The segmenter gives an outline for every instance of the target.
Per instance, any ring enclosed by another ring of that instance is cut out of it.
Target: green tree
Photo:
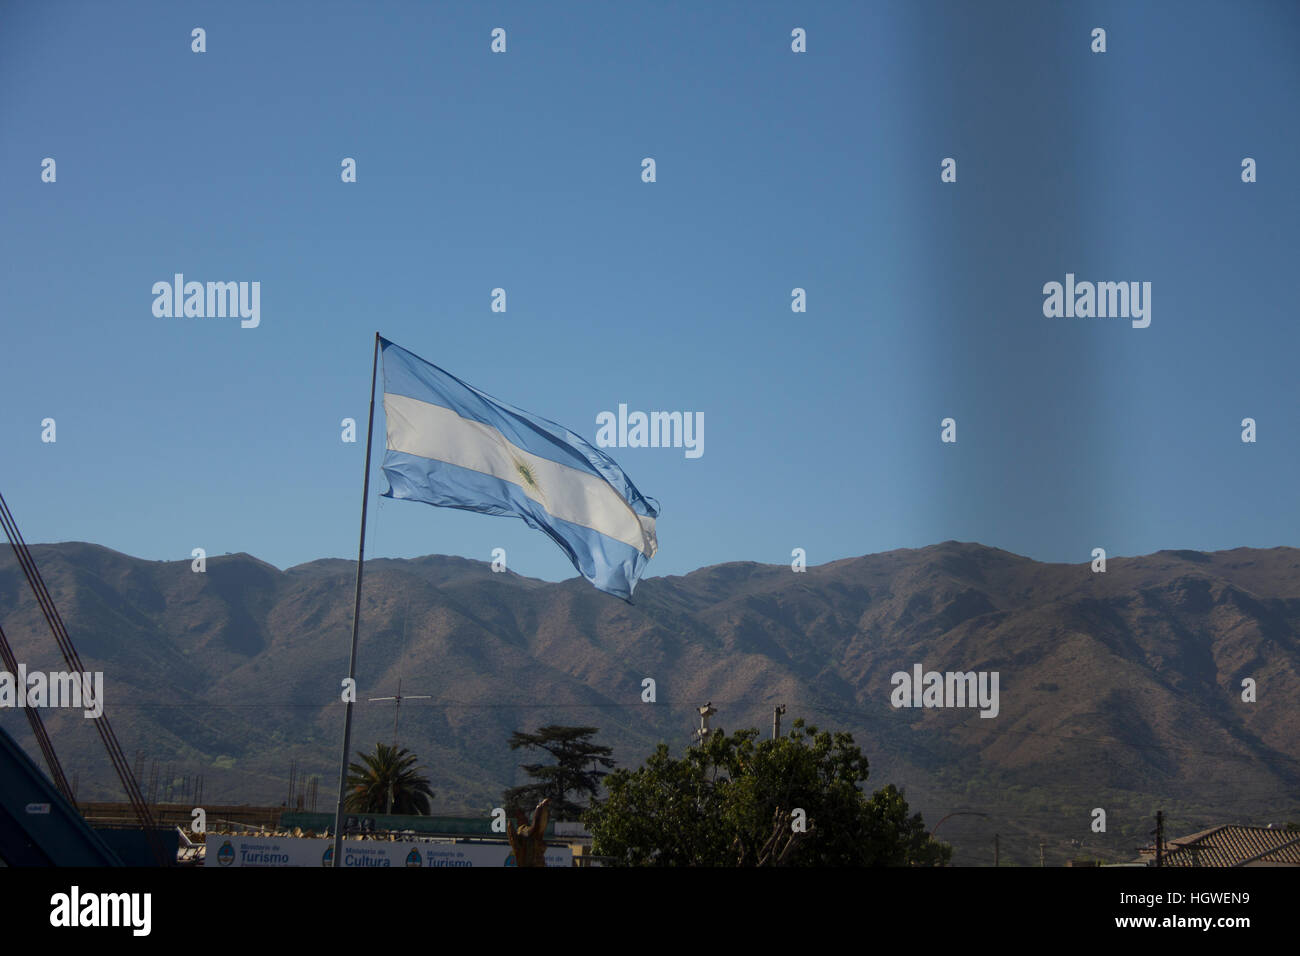
[[[716,733],[704,746],[691,748],[681,759],[673,758],[662,743],[640,769],[614,771],[605,781],[609,797],[595,803],[583,818],[594,837],[594,853],[613,858],[617,865],[751,866],[776,864],[809,866],[938,865],[950,860],[951,848],[930,838],[919,813],[910,815],[902,793],[891,784],[868,797],[859,786],[868,778],[868,761],[849,734],[824,732],[797,719],[791,731],[781,739],[757,741],[759,731],[751,728],[726,736]],[[804,832],[798,832],[794,810],[803,810]]]
[[[357,753],[363,762],[349,765],[345,809],[350,812],[415,815],[429,815],[434,794],[427,778],[418,773],[417,756],[406,749],[378,743],[373,754]]]
[[[586,807],[570,798],[570,794],[594,798],[598,792],[601,780],[615,761],[610,758],[611,748],[590,741],[599,728],[546,725],[533,734],[517,731],[509,739],[511,749],[527,748],[544,750],[555,758],[556,764],[520,764],[521,768],[533,778],[535,782],[507,789],[502,796],[507,813],[532,810],[542,799],[549,798],[551,819],[559,821],[576,821]]]

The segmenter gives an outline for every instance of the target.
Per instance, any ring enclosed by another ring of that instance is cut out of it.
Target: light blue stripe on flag
[[[387,437],[383,471],[391,486],[384,496],[498,515],[515,515],[552,538],[569,557],[577,570],[599,589],[628,600],[656,547],[655,522],[660,509],[655,501],[642,495],[613,460],[567,428],[498,401],[381,337]]]

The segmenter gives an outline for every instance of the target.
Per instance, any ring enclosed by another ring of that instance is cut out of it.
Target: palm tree
[[[429,815],[434,794],[427,778],[417,773],[417,757],[407,749],[377,743],[373,754],[357,753],[364,764],[351,763],[347,782],[348,792],[344,808],[350,812],[416,815]]]

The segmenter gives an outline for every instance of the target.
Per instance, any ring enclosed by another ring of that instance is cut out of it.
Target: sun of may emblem
[[[529,488],[535,490],[540,490],[532,469],[526,463],[515,461],[517,471],[524,483]]]

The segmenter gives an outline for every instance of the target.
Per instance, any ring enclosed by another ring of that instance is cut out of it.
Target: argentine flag
[[[553,539],[565,551],[576,569],[597,588],[630,601],[635,585],[657,549],[655,526],[659,503],[642,495],[612,459],[566,428],[495,399],[380,336],[387,438],[382,470],[390,486],[383,496],[498,515],[515,515]]]

